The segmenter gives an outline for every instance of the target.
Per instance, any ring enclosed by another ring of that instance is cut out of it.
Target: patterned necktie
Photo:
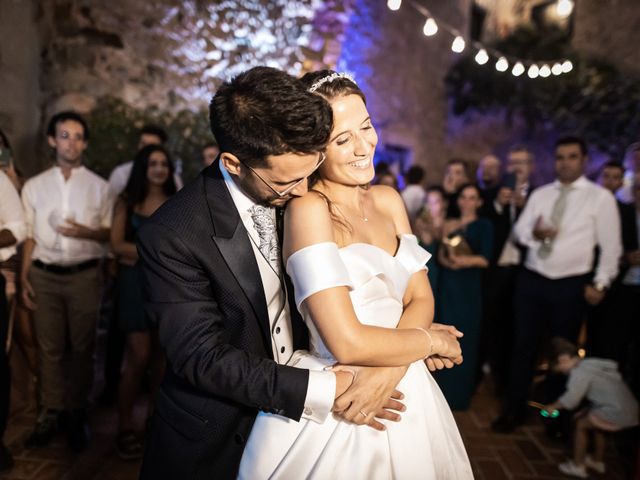
[[[560,188],[560,193],[553,205],[550,217],[550,226],[557,231],[559,231],[562,218],[566,209],[568,193],[572,190],[572,186],[566,185],[562,185]],[[538,251],[539,258],[548,258],[552,252],[553,240],[549,241],[551,242],[543,243],[540,247]]]
[[[280,248],[278,243],[278,239],[275,222],[272,215],[272,209],[259,205],[255,205],[248,209],[259,237],[259,249],[265,259],[269,262],[277,274],[280,269]]]

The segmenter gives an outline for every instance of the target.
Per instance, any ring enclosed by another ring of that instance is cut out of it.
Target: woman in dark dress
[[[124,368],[122,372],[118,393],[119,426],[115,449],[122,459],[133,459],[140,458],[142,454],[142,445],[135,432],[132,416],[133,408],[144,372],[150,367],[152,374],[152,386],[149,405],[151,409],[155,388],[162,376],[163,358],[158,346],[155,328],[149,322],[145,314],[137,266],[136,233],[149,216],[177,191],[174,179],[174,168],[168,152],[161,145],[148,145],[141,149],[136,156],[127,186],[115,205],[113,222],[111,232],[111,249],[118,259],[117,296],[117,311],[119,327],[127,334],[127,341]]]
[[[441,268],[439,282],[439,297],[440,303],[436,305],[439,323],[454,325],[465,333],[461,341],[464,363],[448,371],[439,372],[437,380],[452,410],[464,410],[468,408],[475,388],[479,337],[482,308],[482,270],[488,267],[492,246],[492,226],[488,220],[478,217],[477,212],[482,204],[479,188],[470,184],[460,188],[457,201],[460,212],[460,218],[446,220],[443,229],[443,243],[437,254]]]

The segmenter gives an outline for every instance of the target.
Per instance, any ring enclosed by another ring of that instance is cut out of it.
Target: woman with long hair
[[[127,335],[125,360],[118,391],[118,402],[119,422],[116,449],[119,456],[127,460],[140,458],[142,454],[142,445],[135,431],[132,415],[134,404],[138,395],[142,378],[147,369],[151,370],[151,390],[149,408],[151,410],[154,394],[162,377],[164,365],[164,359],[158,344],[156,330],[145,315],[137,265],[138,257],[135,243],[137,231],[142,225],[176,190],[173,173],[174,169],[168,150],[159,145],[149,145],[144,147],[137,153],[128,182],[124,191],[120,196],[115,206],[110,238],[112,252],[118,256],[118,267],[116,305],[119,326]]]

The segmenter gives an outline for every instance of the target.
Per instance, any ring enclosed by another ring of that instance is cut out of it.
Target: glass
[[[268,187],[279,197],[282,198],[286,196],[293,190],[302,183],[319,168],[326,158],[325,154],[321,152],[320,154],[320,158],[314,169],[306,176],[298,180],[283,191],[279,191],[276,189],[250,166],[238,159],[242,165],[246,167],[254,174]]]

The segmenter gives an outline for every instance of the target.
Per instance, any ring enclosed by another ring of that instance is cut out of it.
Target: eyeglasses
[[[238,159],[242,165],[246,167],[254,174],[272,191],[279,197],[281,198],[285,197],[292,191],[306,180],[317,170],[326,159],[326,155],[321,152],[319,160],[312,171],[306,176],[296,181],[292,184],[282,191],[277,190],[255,170],[250,166]]]

